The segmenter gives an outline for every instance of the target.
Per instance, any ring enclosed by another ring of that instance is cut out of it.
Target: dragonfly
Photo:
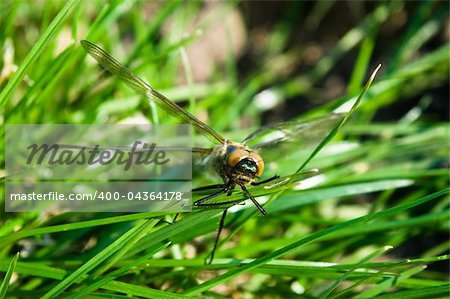
[[[261,215],[268,214],[264,208],[249,191],[249,187],[268,184],[280,178],[277,174],[265,179],[261,179],[265,169],[265,160],[279,158],[286,149],[292,151],[299,150],[302,146],[313,143],[318,144],[344,117],[345,113],[334,113],[305,122],[292,121],[265,126],[252,133],[240,142],[227,139],[193,115],[157,91],[149,84],[135,74],[98,46],[86,40],[82,40],[81,44],[85,51],[103,67],[140,94],[145,96],[159,107],[176,117],[183,123],[190,124],[196,131],[210,140],[215,145],[209,148],[202,148],[194,147],[190,149],[193,153],[200,154],[204,159],[222,179],[222,183],[198,188],[192,191],[200,191],[213,190],[215,191],[193,202],[194,206],[201,208],[225,207],[220,220],[219,226],[210,258],[208,263],[212,262],[229,207],[250,199]],[[233,201],[221,201],[213,200],[219,197],[230,196],[236,189],[240,189],[245,196],[241,200]]]

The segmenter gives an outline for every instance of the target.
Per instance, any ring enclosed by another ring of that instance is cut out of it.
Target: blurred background
[[[303,120],[328,114],[359,94],[369,75],[379,63],[382,67],[373,85],[348,124],[341,130],[332,147],[313,160],[310,166],[320,168],[324,175],[311,191],[292,190],[271,202],[268,217],[258,217],[249,209],[232,213],[217,257],[225,259],[260,258],[299,239],[336,224],[373,212],[408,203],[448,187],[449,55],[449,3],[444,1],[91,1],[70,2],[50,1],[3,1],[0,5],[0,125],[27,123],[79,124],[86,123],[177,123],[175,119],[107,73],[85,54],[79,43],[83,38],[99,45],[165,95],[229,138],[239,140],[261,126],[275,122]],[[274,268],[259,268],[207,290],[211,296],[231,296],[235,298],[303,296],[309,298],[333,296],[347,298],[364,291],[367,296],[441,286],[448,280],[448,214],[448,198],[439,197],[423,206],[402,212],[364,229],[359,227],[283,255],[289,261],[327,262],[348,265],[359,262],[371,252],[387,245],[395,246],[393,250],[374,259],[373,269],[382,271],[357,283],[358,276],[348,277],[338,271],[331,273],[319,265],[311,264],[313,271],[294,263],[288,269],[276,259]],[[44,265],[72,272],[104,249],[119,236],[132,227],[134,222],[112,222],[102,227],[97,220],[115,215],[65,213],[61,215],[43,215],[32,213],[0,213],[0,270],[5,272],[14,253],[21,252],[21,262],[34,262],[36,273],[19,270],[10,287],[12,297],[31,296],[31,290],[42,295],[57,284],[57,279],[38,276]],[[155,269],[137,268],[118,280],[137,286],[142,285],[174,294],[189,290],[201,282],[207,282],[219,274],[201,263],[211,248],[218,219],[216,212],[167,238],[175,244],[156,253]],[[136,241],[139,249],[125,255],[130,260],[147,250],[145,241],[163,242],[156,234]],[[280,160],[276,170],[287,176],[289,166],[302,164],[293,156],[283,162],[280,152]],[[393,272],[404,281],[386,284],[383,270]],[[0,173],[5,176],[4,144],[0,144]],[[211,183],[207,176],[194,177],[195,186]],[[416,261],[414,265],[396,268],[406,258]],[[158,233],[165,224],[159,223],[147,233]],[[196,144],[211,146],[208,140],[199,136]],[[80,231],[77,225],[90,220],[95,222]],[[178,262],[192,259],[199,259],[197,264]],[[191,223],[189,214],[182,223]],[[76,286],[66,292],[77,292]],[[105,290],[92,293],[101,296]],[[134,289],[127,293],[138,296]],[[55,225],[54,229],[38,231]]]
[[[235,120],[230,123],[228,118],[215,124],[219,130],[250,125],[243,122],[249,117],[249,122],[259,121],[263,123],[293,118],[337,98],[356,94],[363,78],[379,63],[383,65],[381,73],[387,76],[438,49],[448,43],[448,9],[442,1],[380,3],[368,2],[299,2],[251,1],[222,3],[215,1],[190,3],[148,1],[138,2],[108,2],[104,8],[98,3],[83,3],[67,16],[67,21],[36,59],[37,65],[29,65],[31,74],[24,77],[7,108],[14,108],[28,87],[41,88],[45,93],[27,100],[28,120],[38,122],[44,120],[61,121],[73,117],[70,122],[91,122],[104,115],[104,121],[123,118],[132,114],[128,111],[109,113],[103,109],[109,99],[103,99],[103,103],[91,102],[88,97],[98,88],[88,79],[99,78],[98,69],[89,66],[77,41],[84,38],[98,44],[145,78],[175,101],[187,101],[190,96],[207,103],[199,104],[200,114],[203,107],[209,108],[208,101],[212,102],[222,116],[228,112]],[[1,84],[4,88],[60,8],[61,4],[46,2],[39,4],[6,1],[2,5],[3,51]],[[427,120],[448,120],[447,78],[444,64],[436,65],[436,71],[421,77],[412,79],[412,83],[422,82],[422,84],[402,84],[397,91],[403,96],[398,100],[391,95],[370,104],[376,106],[375,119],[397,121],[422,100]],[[38,106],[49,108],[44,115],[33,113],[33,106],[44,97],[53,97]],[[433,100],[424,100],[424,94],[432,94]],[[189,94],[188,79],[194,83]],[[204,117],[217,117],[214,111]],[[213,101],[213,96],[228,100]],[[143,100],[144,109],[148,110],[148,104]]]

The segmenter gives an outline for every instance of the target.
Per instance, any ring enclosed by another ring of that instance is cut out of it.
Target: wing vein
[[[221,143],[225,143],[225,138],[191,114],[155,90],[147,83],[116,60],[102,49],[89,41],[83,40],[82,39],[81,44],[88,54],[92,56],[99,64],[123,81],[129,86],[139,93],[144,95],[163,109],[191,125],[200,133],[204,135],[213,141]]]

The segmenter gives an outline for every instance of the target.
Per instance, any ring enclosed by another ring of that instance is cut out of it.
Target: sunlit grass
[[[223,135],[238,140],[280,114],[275,111],[283,107],[291,119],[300,120],[328,114],[345,104],[352,105],[371,72],[380,62],[383,66],[358,108],[333,139],[305,167],[321,169],[319,175],[301,181],[300,186],[272,190],[254,189],[261,203],[280,191],[284,191],[264,205],[269,215],[261,217],[251,203],[230,210],[214,263],[204,264],[210,253],[221,210],[196,210],[169,224],[174,215],[166,212],[123,215],[108,213],[67,213],[56,215],[0,212],[0,269],[10,284],[1,283],[0,294],[10,298],[100,297],[127,296],[150,298],[176,298],[190,296],[268,296],[286,298],[301,295],[308,298],[390,298],[432,298],[448,296],[449,224],[448,179],[449,128],[445,114],[428,109],[448,100],[449,46],[443,32],[448,29],[448,5],[443,2],[424,1],[411,8],[407,2],[372,3],[344,30],[329,33],[334,40],[331,46],[321,48],[316,62],[307,64],[302,53],[314,50],[292,38],[299,30],[324,32],[321,25],[341,4],[327,1],[307,4],[294,2],[287,3],[281,16],[249,53],[253,55],[248,67],[242,66],[230,44],[230,36],[223,35],[223,60],[213,69],[206,82],[196,82],[186,49],[200,40],[240,3],[223,3],[210,12],[212,16],[188,30],[190,22],[200,14],[204,5],[200,2],[90,2],[46,3],[14,1],[1,4],[0,21],[1,56],[0,101],[2,125],[17,123],[117,123],[130,117],[163,123],[178,121],[154,106],[89,60],[79,44],[79,39],[87,39],[101,46],[164,94],[198,116]],[[300,150],[266,164],[277,163],[276,173],[283,177],[291,175],[306,161]],[[254,100],[259,96],[273,96],[278,104],[269,110]],[[200,186],[218,182],[201,175],[194,177],[193,185]],[[334,92],[333,81],[340,94],[327,98],[325,94]],[[209,141],[197,135],[198,142],[211,147]],[[249,32],[249,43],[253,43],[258,32]],[[386,34],[386,28],[394,30],[392,36]],[[0,154],[3,167],[5,162],[3,150]],[[402,26],[394,22],[405,18]]]

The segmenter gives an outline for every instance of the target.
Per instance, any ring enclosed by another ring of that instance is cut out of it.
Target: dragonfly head
[[[262,158],[258,154],[247,149],[238,147],[229,152],[227,160],[227,165],[232,168],[234,172],[238,173],[238,174],[247,176],[252,179],[258,178],[263,173],[264,167],[264,163]]]

